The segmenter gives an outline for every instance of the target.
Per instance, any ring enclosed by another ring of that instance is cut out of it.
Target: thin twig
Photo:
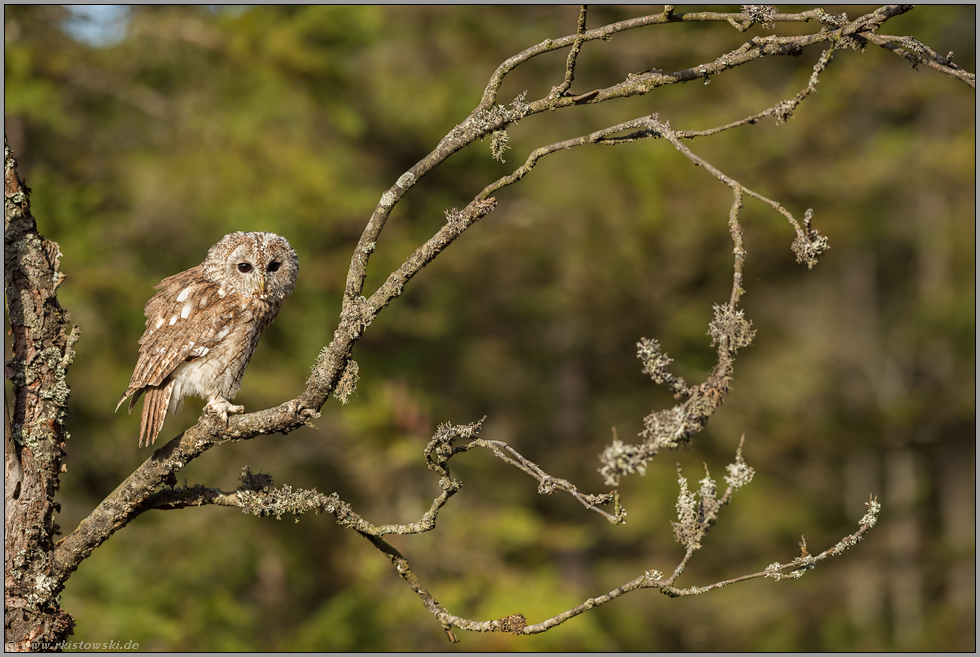
[[[577,26],[576,38],[567,57],[564,80],[561,85],[552,90],[550,97],[557,98],[565,95],[569,89],[574,79],[574,72],[577,57],[585,40],[587,9],[587,5],[581,5]]]
[[[804,235],[804,230],[790,212],[777,202],[753,191],[725,174],[705,160],[697,155],[681,142],[676,133],[673,132],[667,124],[661,122],[658,115],[655,114],[645,119],[650,128],[674,145],[676,149],[696,165],[704,168],[722,182],[733,189],[740,188],[744,193],[765,203],[784,216],[794,228],[798,235]]]
[[[642,586],[650,588],[659,588],[666,594],[673,597],[696,595],[743,581],[760,578],[769,578],[779,581],[786,578],[797,579],[821,562],[832,556],[838,556],[861,541],[876,523],[881,506],[873,496],[866,505],[870,509],[861,520],[858,531],[843,538],[836,544],[814,557],[807,553],[804,540],[802,555],[785,564],[773,563],[763,571],[721,581],[702,587],[694,586],[683,589],[672,587],[665,581],[649,580]],[[782,574],[786,571],[791,571],[788,575]]]
[[[619,506],[617,492],[595,495],[580,493],[575,485],[564,479],[554,477],[548,474],[536,464],[528,460],[507,444],[501,441],[475,439],[468,443],[455,448],[453,452],[463,452],[476,447],[482,447],[490,450],[500,459],[530,475],[540,483],[538,490],[539,494],[550,494],[556,490],[561,490],[569,493],[585,507],[600,514],[613,524],[625,523],[626,511]],[[596,504],[607,504],[611,502],[615,503],[616,514],[611,514],[596,506]],[[508,452],[513,456],[508,456],[504,451]]]
[[[733,252],[735,256],[732,292],[729,303],[730,311],[735,311],[740,298],[746,291],[742,288],[743,276],[742,268],[744,260],[747,254],[744,248],[743,232],[738,220],[738,216],[743,205],[741,188],[737,187],[732,189],[734,197],[729,220],[730,231],[734,244]]]
[[[914,67],[921,64],[965,83],[972,88],[976,89],[976,74],[967,72],[957,65],[953,64],[949,57],[943,57],[921,43],[910,38],[869,33],[863,36],[873,43],[906,58]]]
[[[826,68],[832,60],[834,48],[831,48],[823,52],[815,65],[807,86],[797,94],[793,99],[781,102],[763,111],[719,127],[697,131],[675,131],[676,136],[680,139],[693,139],[697,137],[706,137],[748,124],[754,124],[763,118],[772,116],[776,118],[777,123],[784,123],[791,117],[793,112],[803,100],[807,98],[816,88],[820,75]]]

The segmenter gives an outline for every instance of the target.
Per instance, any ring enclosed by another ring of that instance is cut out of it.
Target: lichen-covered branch
[[[580,614],[641,588],[656,588],[669,597],[695,595],[743,581],[764,577],[778,580],[785,577],[797,578],[826,558],[840,553],[859,542],[875,522],[881,506],[873,499],[858,531],[816,557],[807,553],[804,539],[801,556],[786,564],[773,563],[765,571],[737,577],[701,587],[678,588],[673,584],[682,574],[710,528],[717,522],[721,508],[730,503],[735,491],[751,482],[755,471],[743,460],[744,435],[740,442],[734,462],[726,467],[726,491],[721,497],[717,497],[717,485],[707,472],[696,492],[691,492],[684,477],[678,472],[680,492],[676,506],[679,520],[673,524],[676,539],[685,546],[685,554],[667,579],[660,570],[651,570],[598,597],[591,598],[576,606],[541,622],[529,624],[521,612],[500,619],[477,622],[451,614],[420,581],[407,558],[383,537],[387,535],[419,534],[434,529],[438,514],[450,497],[460,490],[462,483],[450,475],[449,463],[452,458],[478,447],[489,449],[498,457],[540,481],[539,493],[566,490],[588,507],[600,512],[614,522],[625,520],[625,513],[619,505],[617,492],[598,496],[581,495],[571,482],[554,478],[501,441],[489,441],[478,438],[484,419],[467,425],[441,425],[422,453],[428,466],[437,473],[442,491],[433,501],[429,510],[415,522],[392,525],[376,525],[363,518],[335,494],[325,495],[315,490],[294,489],[287,485],[274,488],[272,477],[266,474],[254,474],[247,468],[242,472],[240,488],[230,493],[202,486],[163,489],[147,496],[138,512],[154,509],[175,509],[206,505],[215,505],[240,508],[243,513],[278,518],[290,513],[295,519],[308,512],[330,514],[342,526],[357,532],[384,554],[399,575],[419,597],[425,607],[441,625],[452,643],[458,641],[453,628],[476,632],[506,632],[525,636],[545,632]],[[616,516],[611,516],[592,505],[612,502],[616,504]],[[459,440],[468,441],[457,446]]]
[[[538,493],[549,495],[559,490],[569,493],[586,508],[600,514],[612,524],[620,524],[626,521],[626,512],[620,503],[618,491],[600,494],[581,494],[575,485],[564,479],[551,476],[538,466],[524,457],[511,447],[502,441],[493,441],[480,439],[456,449],[463,451],[477,447],[487,448],[496,456],[505,462],[516,467],[539,481]],[[612,503],[614,512],[610,513],[596,506]]]
[[[666,124],[660,121],[659,116],[655,114],[645,120],[649,128],[669,141],[696,166],[703,167],[719,180],[734,190],[738,188],[742,192],[767,204],[786,218],[794,229],[797,235],[791,247],[797,257],[797,262],[804,262],[811,268],[816,265],[820,255],[830,248],[828,239],[811,226],[812,209],[807,209],[802,227],[790,212],[778,202],[761,195],[728,176],[696,154],[681,142],[677,134]]]
[[[547,494],[557,490],[566,490],[586,506],[601,513],[615,523],[625,520],[625,512],[619,506],[617,493],[597,496],[581,495],[570,482],[552,477],[501,441],[488,441],[478,438],[484,419],[467,425],[441,425],[423,452],[428,467],[436,472],[442,492],[434,499],[430,509],[415,522],[395,525],[375,525],[358,514],[335,494],[325,495],[315,490],[294,489],[287,485],[275,487],[269,474],[253,474],[248,467],[242,472],[240,488],[230,493],[202,486],[163,489],[148,496],[141,504],[138,513],[153,509],[168,510],[207,505],[238,507],[243,513],[280,518],[288,513],[296,518],[308,512],[331,514],[340,525],[359,533],[387,557],[400,576],[420,598],[427,609],[441,624],[452,642],[459,641],[451,628],[480,632],[507,632],[517,634],[534,634],[546,631],[579,614],[624,594],[645,586],[650,577],[644,575],[600,597],[590,599],[578,606],[541,623],[528,625],[523,614],[517,613],[502,619],[475,622],[449,613],[424,586],[414,572],[408,559],[383,538],[387,535],[419,534],[434,529],[438,514],[450,497],[460,490],[462,483],[450,475],[449,463],[452,458],[479,446],[488,449],[498,457],[527,473],[540,482],[539,492]],[[702,481],[700,508],[685,492],[686,481],[682,479],[682,494],[678,502],[680,522],[674,526],[697,527],[698,541],[715,521],[720,507],[728,503],[734,490],[751,481],[753,471],[743,462],[740,443],[735,463],[727,467],[729,488],[720,500],[714,500],[713,487]],[[688,552],[672,578],[663,582],[662,587],[672,593],[671,585],[696,548],[688,539]],[[595,507],[595,505],[616,502],[617,515],[613,516]],[[459,440],[468,441],[460,446],[453,445]]]
[[[834,50],[831,48],[824,51],[816,64],[806,87],[789,100],[782,101],[763,111],[724,125],[709,129],[696,131],[675,131],[675,136],[679,139],[693,139],[699,137],[706,137],[749,124],[753,125],[762,119],[768,117],[774,117],[778,125],[787,122],[792,116],[793,111],[815,90],[821,73],[825,70],[832,60]]]
[[[714,319],[709,325],[708,333],[712,338],[711,346],[716,347],[717,363],[703,383],[691,386],[669,370],[672,360],[657,340],[643,338],[637,343],[638,357],[643,365],[643,370],[656,384],[667,386],[677,399],[687,398],[672,408],[650,413],[644,420],[644,430],[640,433],[641,443],[628,444],[615,437],[600,455],[601,466],[599,470],[608,485],[618,486],[622,477],[636,473],[645,474],[647,463],[663,449],[673,449],[689,443],[706,425],[709,419],[722,404],[729,393],[735,359],[739,351],[750,345],[755,335],[751,322],[744,317],[744,311],[737,309],[738,298],[745,292],[742,288],[742,267],[746,254],[743,244],[741,227],[738,221],[738,214],[742,206],[740,185],[736,184],[732,187],[735,198],[729,215],[729,226],[735,246],[733,251],[735,258],[732,293],[728,305],[714,305]]]
[[[800,543],[801,554],[785,565],[775,562],[762,571],[725,580],[701,587],[676,588],[671,585],[674,579],[649,578],[642,586],[649,588],[659,588],[665,594],[671,597],[697,595],[733,584],[759,578],[768,578],[778,581],[785,579],[798,579],[821,562],[832,556],[838,556],[861,541],[876,523],[881,510],[881,504],[873,496],[866,504],[868,510],[860,520],[858,531],[843,538],[835,545],[814,556],[809,553],[805,538]]]
[[[873,499],[868,503],[869,511],[860,521],[860,529],[816,557],[808,554],[804,538],[801,556],[786,564],[773,563],[765,571],[733,578],[706,586],[676,587],[674,583],[682,574],[710,528],[717,521],[721,508],[730,503],[734,492],[752,480],[755,471],[742,458],[743,435],[734,462],[726,467],[726,492],[718,499],[716,483],[707,472],[695,494],[688,491],[686,479],[679,475],[680,494],[677,502],[678,522],[673,523],[676,538],[686,546],[685,554],[668,579],[658,570],[650,570],[601,596],[591,598],[576,606],[541,622],[529,624],[525,615],[518,612],[501,619],[477,621],[456,616],[447,611],[417,577],[406,557],[382,537],[387,534],[420,533],[434,528],[436,516],[444,503],[462,485],[449,474],[449,460],[476,447],[484,447],[544,483],[551,479],[536,466],[499,441],[485,441],[477,437],[485,419],[465,426],[442,425],[424,451],[427,464],[439,474],[443,492],[418,522],[401,525],[375,526],[362,518],[335,495],[325,496],[315,491],[295,490],[288,486],[273,488],[269,475],[253,475],[247,468],[243,474],[243,486],[234,494],[225,494],[199,486],[171,492],[159,508],[177,508],[197,503],[233,506],[227,502],[234,496],[244,513],[280,517],[287,512],[297,516],[310,511],[332,514],[338,523],[359,533],[387,557],[398,574],[420,598],[426,608],[442,626],[451,642],[459,641],[452,628],[476,632],[505,632],[520,635],[538,634],[549,630],[580,614],[641,588],[656,588],[669,597],[694,595],[739,582],[762,577],[778,579],[786,577],[798,578],[829,556],[837,555],[859,542],[875,523],[881,506]],[[459,439],[470,441],[457,447],[452,444]],[[499,450],[507,450],[517,458],[507,457]]]
[[[744,248],[743,233],[741,226],[738,221],[738,216],[743,206],[741,189],[736,187],[733,191],[734,198],[729,217],[729,226],[734,245],[733,253],[735,257],[734,262],[733,285],[729,305],[730,311],[735,312],[739,301],[745,291],[742,287],[743,279],[743,263],[747,253]]]

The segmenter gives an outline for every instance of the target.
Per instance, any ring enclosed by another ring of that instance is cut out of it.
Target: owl
[[[243,375],[262,333],[274,320],[285,298],[293,291],[298,273],[298,257],[285,238],[269,232],[237,232],[227,235],[210,249],[202,264],[164,279],[156,287],[159,291],[145,306],[146,330],[139,342],[139,357],[129,385],[117,404],[116,411],[130,396],[129,413],[144,394],[139,446],[153,444],[168,414],[176,413],[186,397],[197,395],[208,401],[205,410],[217,413],[227,425],[228,413],[241,413],[245,408],[229,403],[239,391]]]

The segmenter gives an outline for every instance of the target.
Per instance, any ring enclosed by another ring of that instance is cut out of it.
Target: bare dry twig
[[[566,63],[565,77],[561,85],[553,89],[549,96],[556,98],[564,96],[569,89],[574,79],[574,72],[576,60],[580,52],[585,39],[587,12],[587,5],[581,5],[576,34],[576,39],[572,45],[567,58]]]

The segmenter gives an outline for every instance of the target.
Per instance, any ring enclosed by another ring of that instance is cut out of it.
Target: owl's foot
[[[312,418],[319,417],[320,413],[316,411],[316,409],[305,407],[301,400],[291,400],[284,403],[285,409],[290,415],[296,416],[304,420]]]
[[[286,402],[280,407],[294,419],[299,421],[299,423],[291,427],[284,428],[281,432],[285,435],[303,425],[316,429],[317,427],[311,422],[311,418],[316,418],[320,417],[320,413],[316,409],[306,407],[300,399],[292,400]]]
[[[219,416],[227,428],[228,422],[228,413],[236,414],[245,412],[244,406],[240,405],[234,405],[226,399],[219,397],[215,397],[208,402],[204,409],[205,413],[211,412]]]

